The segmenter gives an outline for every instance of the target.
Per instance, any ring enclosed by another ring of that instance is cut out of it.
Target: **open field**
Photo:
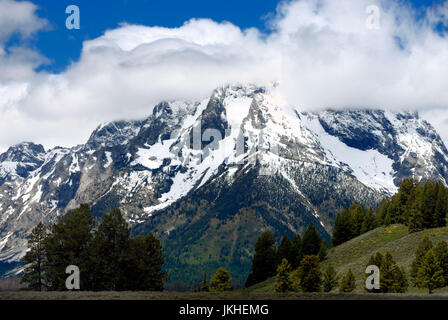
[[[243,301],[258,300],[428,300],[444,300],[448,299],[448,292],[442,292],[429,295],[423,293],[417,294],[366,294],[350,293],[346,294],[334,293],[311,293],[307,294],[301,293],[249,293],[245,291],[240,291],[220,293],[165,292],[35,292],[20,291],[16,292],[0,292],[0,301],[3,300],[239,300]]]

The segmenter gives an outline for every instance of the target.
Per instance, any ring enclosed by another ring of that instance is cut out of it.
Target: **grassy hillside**
[[[364,282],[363,278],[366,265],[371,255],[379,251],[383,252],[390,251],[398,265],[403,266],[409,276],[410,266],[414,258],[414,252],[423,236],[427,234],[434,244],[440,240],[448,240],[448,227],[425,230],[417,233],[409,233],[407,229],[404,225],[393,225],[391,226],[378,228],[362,235],[330,250],[327,258],[321,265],[323,271],[328,264],[332,264],[338,272],[345,273],[350,267],[354,273],[357,280],[357,287],[356,292],[360,293],[364,292]],[[250,292],[274,292],[274,278],[247,289]],[[413,293],[423,293],[427,290],[421,290],[410,286],[408,292]],[[435,291],[439,293],[448,292],[448,287]]]

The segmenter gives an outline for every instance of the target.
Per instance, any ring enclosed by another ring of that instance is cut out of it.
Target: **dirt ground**
[[[329,294],[321,293],[312,293],[308,294],[298,293],[287,293],[283,294],[277,293],[249,293],[242,291],[215,293],[172,292],[168,291],[164,292],[66,292],[42,292],[20,291],[2,291],[0,294],[0,300],[248,300],[345,300],[429,300],[435,300],[448,299],[448,294],[444,293],[438,293],[430,295],[424,294],[350,294],[331,293]]]

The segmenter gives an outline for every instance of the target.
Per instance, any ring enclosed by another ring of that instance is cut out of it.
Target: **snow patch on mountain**
[[[366,185],[379,191],[389,193],[393,193],[397,191],[397,187],[394,183],[393,172],[393,160],[375,150],[367,150],[365,151],[350,147],[338,139],[338,138],[327,133],[322,126],[317,115],[309,114],[305,114],[302,118],[302,123],[318,140],[328,160],[334,165],[345,169],[352,173],[357,179]]]

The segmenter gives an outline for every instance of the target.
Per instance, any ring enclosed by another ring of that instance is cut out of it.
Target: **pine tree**
[[[372,208],[370,208],[366,214],[365,216],[362,224],[360,233],[363,234],[367,232],[376,228],[376,219]]]
[[[31,235],[28,241],[28,249],[29,249],[21,261],[27,264],[24,270],[24,273],[21,279],[21,283],[26,283],[31,290],[41,291],[48,286],[47,285],[45,279],[46,273],[46,269],[44,263],[46,252],[44,246],[44,240],[47,235],[47,231],[45,227],[41,221],[36,227],[32,230]]]
[[[210,290],[209,291],[209,286],[207,280],[207,276],[206,272],[204,272],[203,277],[202,283],[200,289],[201,292],[209,292]]]
[[[418,273],[419,268],[422,266],[423,260],[426,254],[433,246],[432,242],[429,238],[428,235],[425,235],[420,242],[415,252],[415,257],[411,265],[411,267],[410,274],[413,281],[414,285],[416,285],[416,280]]]
[[[312,224],[310,224],[305,233],[303,238],[302,245],[302,249],[303,255],[317,255],[319,251],[321,243],[321,239],[320,236]]]
[[[440,288],[444,286],[445,280],[443,275],[444,273],[442,268],[437,260],[433,249],[431,249],[425,255],[421,265],[418,270],[416,279],[416,283],[417,287],[422,288],[427,288],[430,295],[434,289]]]
[[[92,234],[94,226],[94,220],[88,204],[81,204],[79,208],[74,209],[59,217],[56,223],[51,226],[50,233],[44,242],[45,249],[47,253],[45,263],[47,270],[46,280],[49,286],[49,290],[66,290],[65,282],[68,275],[65,272],[67,266],[72,265],[78,266],[81,274],[80,281],[80,286],[82,290],[88,290],[92,289],[91,285],[94,280],[92,272],[91,273],[93,261],[96,257],[93,253],[89,251],[92,240]]]
[[[283,259],[285,259],[289,262],[293,260],[294,258],[294,250],[293,245],[289,238],[285,235],[282,239],[280,244],[277,250],[277,265],[281,263]]]
[[[360,204],[359,203],[355,203],[349,208],[352,224],[351,222],[352,228],[352,237],[356,237],[360,235],[361,233],[362,225],[364,220],[366,216],[365,208]]]
[[[383,257],[380,267],[380,288],[381,292],[388,293],[403,293],[407,291],[408,285],[404,269],[399,267],[394,260],[390,252],[388,250]]]
[[[400,223],[405,223],[408,221],[409,215],[408,217],[409,212],[407,208],[412,196],[416,189],[419,185],[419,181],[412,179],[404,179],[400,185],[398,193],[396,196],[398,201],[398,206],[397,210],[400,217],[398,221]]]
[[[432,250],[434,251],[435,257],[443,271],[444,278],[445,280],[445,284],[448,284],[448,245],[446,241],[439,241],[436,245]]]
[[[438,190],[437,199],[435,207],[434,218],[434,227],[442,227],[446,226],[446,217],[448,210],[448,204],[447,191],[443,184],[439,182],[438,185]]]
[[[318,256],[314,255],[306,255],[302,260],[299,268],[294,273],[293,271],[294,277],[292,278],[293,284],[294,289],[300,288],[304,292],[316,292],[320,291],[321,284],[322,280],[321,277],[322,275],[320,269]]]
[[[380,225],[384,225],[385,223],[385,218],[387,213],[387,209],[390,201],[388,198],[384,198],[381,203],[376,212],[377,224]]]
[[[321,262],[325,260],[327,256],[328,252],[328,244],[326,240],[322,240],[321,243],[320,248],[318,253],[319,261],[321,261]]]
[[[349,209],[344,209],[341,213],[337,215],[334,226],[332,239],[332,243],[335,247],[353,238],[353,230],[351,217]]]
[[[339,286],[339,292],[352,292],[356,287],[356,281],[351,269],[348,270],[348,271],[341,280]]]
[[[387,210],[385,221],[386,225],[392,225],[390,224],[400,223],[400,219],[401,221],[399,206],[400,206],[398,198],[396,194],[391,200],[388,205]]]
[[[227,291],[232,290],[232,279],[230,275],[229,271],[222,267],[217,269],[216,273],[211,277],[209,288],[210,292],[216,292]]]
[[[252,263],[252,272],[249,276],[246,282],[246,287],[250,286],[263,281],[275,275],[277,265],[276,252],[274,247],[275,239],[272,233],[268,232],[263,232],[255,245],[255,252]]]
[[[118,291],[126,289],[126,276],[125,272],[127,261],[127,253],[130,249],[130,228],[122,215],[120,210],[116,209],[108,214],[103,215],[102,220],[95,234],[93,241],[93,250],[95,257],[95,268],[92,272],[94,286],[93,290],[116,290]]]
[[[323,275],[323,288],[324,292],[330,292],[335,288],[338,286],[338,282],[339,282],[338,276],[335,270],[331,264],[329,264],[326,269],[326,270]]]
[[[292,261],[290,261],[291,266],[294,270],[298,268],[303,257],[302,246],[302,241],[299,233],[294,238],[292,245]]]
[[[437,184],[431,181],[425,183],[423,189],[423,193],[422,204],[421,209],[424,220],[424,226],[423,224],[424,229],[434,227],[435,223],[434,222],[434,213],[437,200],[438,188]]]
[[[163,283],[167,278],[167,273],[162,271],[162,268],[164,260],[162,249],[160,242],[151,232],[144,237],[140,236],[130,239],[129,238],[128,250],[124,253],[122,266],[121,285],[119,289],[124,290],[153,291],[163,291]]]
[[[423,188],[418,188],[412,193],[408,204],[406,208],[408,212],[408,220],[407,224],[410,232],[417,232],[423,230],[425,226],[425,218],[423,214],[422,208]]]
[[[275,285],[274,283],[275,292],[287,292],[292,290],[292,284],[290,279],[291,267],[289,263],[286,259],[283,259],[277,269],[277,273],[275,279]]]

